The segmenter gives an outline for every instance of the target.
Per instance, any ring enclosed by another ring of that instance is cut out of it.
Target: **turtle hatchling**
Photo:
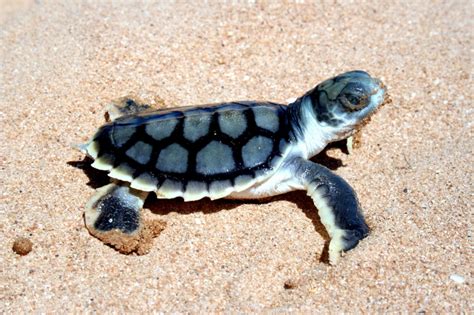
[[[109,121],[98,129],[90,141],[80,147],[82,151],[94,160],[91,167],[108,172],[111,183],[98,189],[86,206],[85,223],[91,234],[121,250],[119,244],[112,239],[135,239],[145,227],[142,210],[145,199],[151,191],[159,198],[169,199],[179,197],[188,202],[205,198],[258,199],[297,190],[306,190],[318,210],[319,216],[330,237],[329,248],[329,262],[336,265],[342,253],[355,247],[369,232],[355,192],[346,181],[325,167],[309,160],[330,143],[350,138],[366,123],[371,115],[388,99],[382,82],[363,71],[351,71],[324,81],[290,104],[286,105],[269,102],[239,101],[201,106],[172,108],[157,110],[132,99],[123,99],[120,105],[111,106],[108,111]]]

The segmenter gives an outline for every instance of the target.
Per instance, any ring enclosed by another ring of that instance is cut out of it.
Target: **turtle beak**
[[[392,102],[392,101],[389,94],[388,94],[386,85],[380,80],[376,78],[374,78],[374,80],[378,87],[378,90],[382,90],[383,96],[383,100],[379,107],[381,107]]]
[[[380,107],[386,103],[387,95],[387,89],[383,82],[379,79],[375,78],[372,78],[374,85],[374,87],[372,91],[372,96],[374,97],[375,95],[376,103],[376,107]]]
[[[372,92],[372,95],[377,94],[381,89],[385,95],[387,88],[386,87],[381,80],[377,78],[374,78],[372,79],[375,84],[375,86]]]

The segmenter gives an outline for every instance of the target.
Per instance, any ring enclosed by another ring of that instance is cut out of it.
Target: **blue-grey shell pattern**
[[[157,191],[158,197],[169,198],[171,193],[182,197],[186,191],[189,199],[197,199],[208,196],[221,198],[224,192],[231,193],[230,187],[243,189],[255,183],[257,177],[272,169],[280,160],[289,141],[287,107],[275,103],[236,102],[204,107],[192,107],[161,110],[148,113],[120,117],[101,127],[92,139],[98,149],[94,166],[106,170],[111,170],[111,177],[131,182],[133,187],[146,191]],[[192,191],[199,195],[191,198]]]

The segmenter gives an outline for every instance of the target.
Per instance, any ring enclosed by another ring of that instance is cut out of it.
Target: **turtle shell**
[[[235,191],[242,191],[269,176],[280,164],[289,144],[286,106],[267,102],[234,102],[207,106],[178,108],[154,111],[119,117],[115,120],[100,127],[92,139],[86,146],[87,154],[95,160],[92,166],[98,169],[109,171],[110,177],[131,183],[130,187],[144,191],[155,191],[159,198],[183,197],[187,201],[209,197],[213,199],[225,197]]]

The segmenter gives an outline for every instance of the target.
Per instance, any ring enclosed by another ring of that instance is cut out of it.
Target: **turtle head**
[[[319,125],[331,131],[334,135],[333,141],[335,141],[346,138],[351,135],[368,121],[369,117],[384,103],[386,89],[380,80],[373,78],[367,73],[363,71],[351,71],[339,75],[323,82],[307,93],[303,98],[310,98],[313,111]]]

